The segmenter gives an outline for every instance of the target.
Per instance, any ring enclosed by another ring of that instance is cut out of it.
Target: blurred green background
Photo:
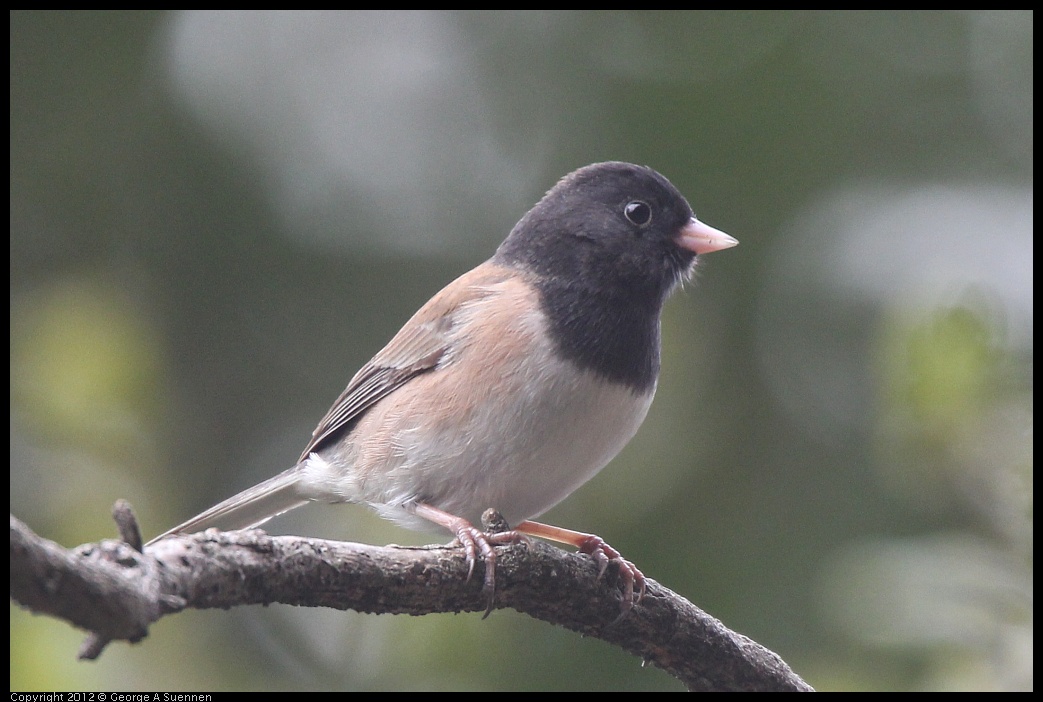
[[[544,520],[602,535],[652,577],[777,653],[820,690],[1032,689],[1032,12],[1026,11],[904,12],[364,12],[14,12],[11,23],[11,511],[39,533],[68,546],[114,536],[108,509],[118,497],[132,501],[148,537],[292,463],[318,420],[358,367],[441,285],[488,257],[520,216],[564,173],[591,162],[618,158],[653,166],[674,182],[705,221],[739,238],[741,246],[703,259],[698,277],[668,304],[663,321],[664,357],[658,397],[641,432],[619,458]],[[95,664],[74,660],[82,632],[11,606],[11,690],[388,690],[678,690],[679,683],[617,650],[517,614],[395,617],[276,607],[186,613],[163,619],[139,645],[113,644]],[[270,530],[376,543],[444,542],[443,535],[413,534],[381,521],[362,507],[309,507],[270,523]]]

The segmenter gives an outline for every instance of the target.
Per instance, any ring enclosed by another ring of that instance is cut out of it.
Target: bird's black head
[[[659,368],[659,318],[663,302],[676,285],[690,274],[697,254],[735,245],[734,239],[695,220],[689,203],[667,179],[650,168],[619,162],[607,162],[584,167],[562,178],[519,222],[495,254],[493,262],[523,270],[537,288],[550,333],[563,356],[613,382],[625,384],[640,393],[654,389]]]
[[[650,297],[660,304],[673,287],[691,272],[696,254],[679,243],[680,232],[691,220],[693,214],[688,202],[666,178],[650,168],[619,162],[607,162],[584,167],[562,178],[518,223],[496,253],[495,261],[524,268],[546,279],[604,294]]]

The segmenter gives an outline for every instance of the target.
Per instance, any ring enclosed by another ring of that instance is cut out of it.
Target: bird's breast
[[[483,510],[491,507],[500,511],[512,525],[537,516],[554,506],[603,468],[633,436],[646,415],[654,393],[654,383],[645,392],[598,375],[563,356],[553,343],[533,287],[513,278],[495,284],[455,312],[448,332],[448,350],[436,370],[419,375],[369,409],[346,440],[321,452],[330,469],[324,479],[310,481],[344,500],[370,503],[386,516],[418,528],[431,527],[412,517],[402,507],[417,500],[477,523]]]

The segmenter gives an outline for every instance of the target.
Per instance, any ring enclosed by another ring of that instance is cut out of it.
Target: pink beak
[[[738,240],[723,232],[701,222],[693,216],[688,223],[681,229],[676,240],[678,245],[699,255],[713,252],[733,247],[739,244]]]

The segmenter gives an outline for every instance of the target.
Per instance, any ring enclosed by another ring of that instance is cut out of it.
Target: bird
[[[620,597],[624,614],[645,593],[645,578],[639,569],[598,536],[534,521],[598,473],[633,437],[646,416],[657,385],[660,368],[660,318],[665,299],[692,275],[698,256],[736,246],[738,240],[700,221],[683,195],[662,175],[648,166],[612,161],[588,165],[563,176],[517,223],[491,257],[438,291],[352,379],[320,422],[293,467],[214,506],[150,541],[216,528],[227,531],[257,527],[273,517],[311,502],[366,504],[390,520],[413,529],[445,528],[463,549],[470,579],[479,560],[484,564],[483,588],[490,613],[495,589],[496,545],[536,537],[574,546],[596,560],[601,578],[610,562],[617,565],[623,591]],[[496,509],[512,528],[490,534],[475,526],[487,508]]]

